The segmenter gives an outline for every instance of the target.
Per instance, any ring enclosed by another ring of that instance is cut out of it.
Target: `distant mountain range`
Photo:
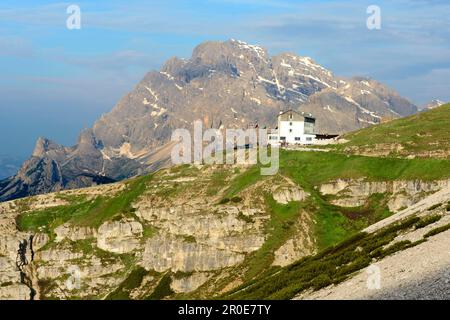
[[[17,174],[0,182],[0,201],[58,190],[83,187],[120,180],[170,165],[170,138],[173,128],[191,128],[194,120],[201,119],[207,127],[222,127],[243,128],[256,123],[262,126],[274,126],[278,112],[289,108],[312,113],[317,119],[317,131],[323,133],[344,133],[392,119],[417,113],[417,107],[391,89],[374,80],[362,78],[347,79],[338,77],[309,58],[286,53],[271,57],[264,48],[236,40],[231,40],[224,42],[206,42],[197,46],[189,60],[174,58],[169,59],[159,71],[150,71],[136,87],[119,101],[112,111],[102,116],[92,128],[81,132],[77,145],[70,147],[61,146],[44,138],[38,139],[32,157],[24,163]]]
[[[434,109],[445,104],[446,103],[438,99],[434,99],[429,103],[427,105],[423,106],[422,110],[429,110]]]

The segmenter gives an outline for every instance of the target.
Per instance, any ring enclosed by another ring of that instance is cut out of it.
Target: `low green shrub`
[[[332,284],[338,284],[348,278],[351,274],[367,267],[372,263],[374,258],[378,259],[419,244],[426,240],[416,242],[404,241],[388,246],[402,231],[409,229],[421,220],[417,217],[412,217],[398,222],[375,233],[370,234],[362,232],[358,233],[336,245],[326,249],[313,256],[306,257],[286,267],[275,270],[270,274],[260,274],[240,286],[225,294],[220,298],[229,299],[291,299],[300,293],[308,289],[317,290]]]
[[[442,204],[440,203],[438,204],[436,204],[428,208],[428,211],[432,211],[442,206]]]
[[[231,198],[230,201],[234,203],[238,203],[242,201],[243,199],[241,197],[235,196]]]
[[[252,223],[255,221],[250,217],[245,215],[241,212],[240,211],[237,217],[239,219],[247,223]]]
[[[420,229],[425,227],[438,221],[443,217],[439,215],[432,215],[434,216],[425,217],[421,218],[421,220],[415,224],[416,229]]]
[[[450,230],[450,222],[449,224],[436,228],[432,230],[431,231],[424,235],[424,238],[428,238],[430,237],[446,231],[449,230]]]
[[[226,198],[221,199],[218,204],[220,205],[225,204],[230,202],[230,199],[225,197]]]
[[[149,296],[144,299],[147,300],[161,300],[166,297],[171,295],[174,294],[174,293],[170,286],[171,282],[171,277],[170,273],[166,273],[161,279],[158,284],[156,288],[154,290]]]
[[[130,300],[130,292],[141,285],[143,278],[149,273],[143,267],[138,267],[132,271],[124,281],[120,284],[118,288],[107,296],[106,300]]]

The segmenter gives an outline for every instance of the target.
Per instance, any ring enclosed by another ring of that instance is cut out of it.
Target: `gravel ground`
[[[400,252],[376,262],[375,266],[379,267],[381,284],[380,289],[369,289],[367,284],[369,276],[368,269],[364,269],[358,272],[351,278],[336,286],[327,287],[316,292],[303,294],[295,299],[324,299],[328,300],[351,299],[450,299],[450,230],[432,237],[426,242],[415,247]]]
[[[385,290],[385,292],[371,296],[370,299],[389,300],[450,300],[450,270],[447,268],[425,278],[421,280],[405,284],[391,290]]]

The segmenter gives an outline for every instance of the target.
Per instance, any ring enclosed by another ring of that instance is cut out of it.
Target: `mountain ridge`
[[[335,77],[332,72],[319,65],[310,58],[284,53],[271,57],[264,48],[237,40],[223,42],[205,42],[195,48],[190,59],[171,58],[157,71],[148,72],[131,92],[124,96],[109,113],[104,114],[94,123],[93,127],[82,132],[76,145],[67,148],[50,142],[35,149],[34,156],[21,167],[21,173],[0,182],[0,201],[13,199],[24,194],[32,195],[57,189],[83,187],[104,181],[116,181],[154,170],[170,164],[168,146],[172,131],[177,128],[191,128],[193,121],[201,119],[206,127],[217,127],[243,128],[257,123],[263,126],[274,126],[279,110],[294,109],[313,113],[318,120],[317,132],[343,133],[417,112],[417,107],[380,83],[373,80],[360,78],[346,79]],[[33,178],[26,173],[37,171],[48,181],[48,185],[37,188],[33,186]],[[53,170],[60,171],[61,179],[52,179]],[[39,159],[46,159],[44,167]]]

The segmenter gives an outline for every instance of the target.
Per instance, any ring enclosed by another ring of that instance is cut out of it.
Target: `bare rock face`
[[[146,207],[145,201],[137,204],[136,215],[150,223],[159,230],[159,236],[155,236],[146,241],[141,265],[149,270],[153,269],[158,272],[173,271],[191,272],[195,271],[200,272],[217,270],[235,265],[243,261],[246,254],[258,250],[265,241],[263,230],[265,221],[263,212],[253,209],[245,209],[238,206],[219,206],[214,208],[210,205],[178,206],[167,208]],[[195,277],[184,282],[184,287],[195,287],[190,282],[199,283],[199,278]],[[248,221],[238,217],[248,215]]]
[[[67,223],[55,228],[56,237],[55,241],[60,242],[65,239],[69,239],[73,241],[83,240],[96,237],[97,233],[96,229],[88,227],[84,227],[72,226]]]
[[[37,253],[37,259],[46,262],[55,262],[62,261],[75,260],[83,257],[83,254],[80,252],[74,252],[69,249],[48,249],[50,250],[41,251]]]
[[[316,251],[317,245],[314,237],[312,228],[313,224],[313,220],[310,213],[303,210],[295,224],[295,232],[293,237],[289,239],[279,248],[274,253],[274,260],[272,265],[277,266],[286,266],[306,256],[314,254]]]
[[[119,221],[106,222],[99,227],[98,231],[97,244],[98,248],[102,249],[109,252],[122,254],[130,252],[138,248],[140,244],[140,238],[142,237],[143,229],[142,225],[138,222],[130,219],[127,219]]]
[[[0,287],[0,296],[2,300],[27,300],[29,297],[29,289],[27,286],[20,284],[11,284],[13,285],[3,286],[5,287]]]
[[[306,199],[309,195],[308,193],[304,191],[297,187],[277,187],[273,192],[273,197],[275,201],[282,204],[286,204],[293,201],[302,201]]]
[[[0,204],[0,298],[30,298],[31,288],[36,290],[36,299],[56,298],[63,299],[76,298],[103,299],[111,295],[115,298],[124,296],[135,299],[147,298],[161,283],[189,298],[216,296],[241,284],[257,267],[266,270],[272,266],[286,266],[318,251],[320,238],[316,236],[314,199],[291,179],[281,174],[263,178],[231,194],[228,187],[248,174],[245,168],[204,166],[182,166],[161,170],[146,178],[108,186],[69,191]],[[415,202],[432,193],[450,189],[450,181],[367,181],[363,179],[341,179],[316,187],[324,194],[323,201],[333,201],[338,205],[364,204],[374,193],[384,193],[386,201],[392,208]],[[51,222],[32,221],[34,226],[28,230],[25,223],[44,209],[67,205],[74,209],[73,217],[84,218],[99,213],[98,207],[91,204],[100,203],[102,208],[125,200],[121,191],[130,191],[135,196],[122,206],[100,216],[102,223],[88,225],[90,219],[67,219],[67,210],[56,210],[64,216],[51,216]],[[416,240],[437,226],[446,225],[450,220],[447,212],[448,194],[444,194],[430,202],[416,204],[399,215],[422,211],[431,215],[430,206],[440,204],[435,211],[443,215],[442,219],[405,238],[398,237],[395,241]],[[27,262],[20,271],[15,267],[23,240],[29,241],[24,257]],[[279,223],[282,212],[273,209],[295,209],[291,202],[298,202],[298,210]],[[29,279],[26,286],[20,281],[23,274]],[[166,298],[178,298],[170,293]],[[277,203],[275,208],[270,194]],[[81,226],[76,223],[80,221],[85,223]]]
[[[447,103],[442,101],[441,101],[438,99],[433,99],[432,101],[427,104],[423,106],[422,107],[421,109],[426,111],[427,110],[431,110],[441,106]]]
[[[11,260],[5,257],[0,257],[0,283],[12,283],[17,281],[18,279],[18,274],[16,270],[16,267]]]
[[[324,184],[320,188],[320,192],[325,195],[335,195],[340,198],[333,200],[333,204],[345,207],[356,207],[364,205],[370,196],[377,193],[386,193],[390,194],[388,204],[390,211],[397,212],[402,208],[410,206],[424,198],[429,193],[436,192],[450,185],[450,180],[426,181],[415,180],[409,181],[396,181],[368,182],[361,180],[337,180],[331,183]]]
[[[50,240],[50,238],[47,234],[43,233],[38,233],[34,235],[33,234],[32,244],[33,250],[37,251],[44,247]]]
[[[153,225],[166,234],[171,234],[179,237],[192,238],[198,243],[204,244],[220,250],[230,250],[240,252],[251,252],[260,248],[264,241],[264,237],[262,231],[264,219],[256,218],[254,223],[248,223],[243,220],[238,218],[239,213],[243,214],[237,207],[227,206],[217,208],[216,214],[211,214],[211,208],[208,206],[198,206],[194,207],[186,206],[180,206],[169,208],[148,208],[142,207],[137,211],[137,215],[152,223]]]
[[[154,270],[158,272],[164,272],[170,270],[174,272],[180,271],[184,272],[201,271],[208,271],[220,269],[232,266],[242,262],[246,256],[242,253],[223,249],[219,249],[206,245],[193,242],[189,242],[183,239],[172,237],[165,237],[157,236],[147,241],[143,255],[143,259],[140,265],[149,270]]]

